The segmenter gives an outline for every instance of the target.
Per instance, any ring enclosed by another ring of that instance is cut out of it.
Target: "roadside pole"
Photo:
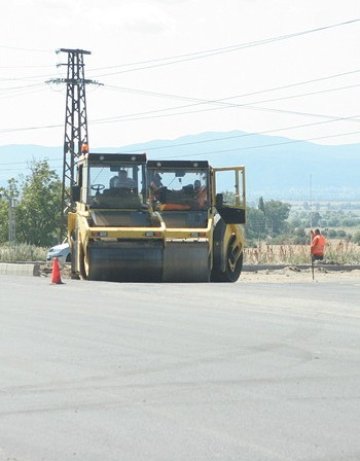
[[[313,226],[312,212],[312,175],[310,172],[309,179],[309,199],[310,211],[309,215],[310,235],[310,251],[311,263],[312,277],[313,282],[314,280],[314,259],[312,254],[311,253],[311,247],[313,236],[312,230]]]
[[[312,255],[311,256],[311,261],[312,277],[313,282],[314,280],[314,259]]]

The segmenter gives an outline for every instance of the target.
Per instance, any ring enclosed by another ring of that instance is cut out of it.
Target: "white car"
[[[49,249],[46,259],[47,261],[51,261],[54,257],[58,258],[60,264],[65,264],[65,262],[70,262],[71,260],[71,253],[70,248],[68,243],[64,242],[65,243],[59,244]]]

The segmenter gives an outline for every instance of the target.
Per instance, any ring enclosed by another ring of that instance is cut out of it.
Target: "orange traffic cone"
[[[57,257],[56,257],[54,258],[53,259],[52,271],[51,282],[53,284],[61,284],[63,283],[61,279],[60,267],[59,262]]]

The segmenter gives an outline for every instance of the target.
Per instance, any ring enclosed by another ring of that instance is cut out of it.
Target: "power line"
[[[47,78],[55,77],[54,76],[53,72],[52,74],[35,75],[31,75],[22,77],[11,77],[3,78],[5,77],[0,78],[0,81],[3,82],[22,81],[26,81],[30,80],[38,79],[42,81]]]
[[[44,68],[53,68],[53,66],[51,65],[22,65],[18,66],[0,66],[0,69],[27,69]]]
[[[281,113],[304,116],[329,119],[330,120],[340,118],[337,116],[329,116],[325,114],[317,114],[306,112],[296,111],[281,109],[251,106],[255,103],[225,103],[222,99],[216,100],[204,100],[194,99],[194,101],[199,101],[192,104],[154,110],[129,114],[125,114],[120,116],[115,116],[98,119],[91,121],[94,123],[111,123],[141,120],[183,115],[193,114],[203,112],[222,110],[230,108],[240,108],[259,111],[264,111]],[[215,107],[188,111],[168,113],[168,111],[197,106],[205,104],[210,104],[212,103],[220,105],[220,107]],[[258,101],[254,104],[258,104],[262,101]],[[358,121],[355,118],[354,121]]]
[[[6,45],[1,45],[0,43],[0,48],[8,49],[18,51],[36,52],[45,53],[52,53],[52,50],[48,49],[29,48],[21,47],[10,46]]]
[[[203,144],[211,142],[225,141],[233,139],[245,138],[247,137],[265,135],[287,130],[303,128],[307,128],[319,125],[337,122],[338,121],[344,121],[345,117],[340,117],[336,119],[307,123],[305,124],[293,125],[285,127],[268,130],[264,130],[256,132],[246,133],[236,135],[207,139],[203,139],[203,140],[169,144],[155,147],[149,147],[146,149],[147,151],[154,150],[159,150],[173,148],[188,146],[193,145]],[[130,150],[131,153],[136,150]],[[360,117],[360,115],[358,115],[354,117]],[[354,116],[348,118],[352,119]]]
[[[225,153],[237,151],[251,150],[263,148],[273,147],[292,144],[301,143],[318,140],[334,138],[359,134],[360,132],[359,130],[351,132],[315,137],[299,140],[291,140],[278,143],[273,143],[258,145],[243,147],[239,147],[228,149],[219,150],[213,151],[205,151],[200,153],[182,154],[182,157],[197,157],[202,155],[207,156],[215,154]],[[166,158],[177,158],[178,154],[176,155],[170,155],[164,157]],[[6,169],[2,168],[1,171],[16,171],[16,169]],[[16,162],[15,164],[26,163],[28,162]],[[176,147],[179,145],[171,146],[172,147]],[[1,165],[7,165],[6,163]],[[54,161],[59,161],[57,160],[51,160]]]
[[[157,67],[171,65],[192,60],[203,59],[212,56],[236,51],[252,47],[264,45],[275,42],[289,39],[323,31],[353,24],[360,21],[360,17],[350,20],[294,33],[281,35],[260,40],[231,45],[224,47],[211,49],[184,54],[138,62],[102,68],[88,69],[88,71],[97,70],[135,66],[141,66],[110,73],[97,75],[97,77],[101,77],[114,75]],[[142,66],[142,64],[151,64],[149,65]]]
[[[257,104],[270,102],[274,102],[284,100],[297,98],[306,96],[310,96],[322,94],[331,92],[335,91],[339,91],[348,89],[355,88],[360,86],[360,82],[359,84],[348,85],[340,87],[324,89],[322,90],[318,90],[311,92],[286,96],[268,99],[253,102],[250,104]]]
[[[92,121],[97,123],[112,122],[120,121],[120,119],[126,119],[130,120],[148,118],[153,117],[143,117],[162,112],[167,112],[170,110],[176,110],[208,104],[222,104],[226,101],[243,97],[247,97],[252,95],[281,90],[293,87],[353,74],[360,72],[360,70],[352,70],[354,71],[345,72],[308,80],[250,92],[219,99],[208,100],[182,96],[145,90],[123,87],[118,87],[113,85],[105,87],[140,94],[169,98],[175,98],[180,100],[193,101],[195,102],[188,105],[176,106],[131,114],[127,114],[99,119]],[[250,105],[283,100],[312,95],[353,88],[359,86],[359,84],[355,84],[329,89],[319,90],[312,92],[269,99],[242,104],[235,103],[227,104],[224,107],[238,107],[242,106],[250,108]],[[0,92],[34,88],[39,87],[39,91],[44,83],[35,83],[35,84],[12,87],[4,89],[0,88]],[[184,115],[190,113],[195,113],[204,111],[217,110],[221,108],[208,108],[196,111],[178,112],[171,114],[166,114],[162,116]],[[324,115],[294,112],[292,111],[284,111],[287,113],[291,113],[299,115],[304,115],[325,117]],[[269,110],[282,111],[279,109],[275,109],[257,108],[257,110]],[[13,97],[14,95],[7,94],[0,97]],[[37,127],[29,127],[24,130],[37,129]],[[44,127],[56,127],[56,125]],[[18,129],[10,129],[12,132]]]
[[[155,150],[160,150],[170,148],[188,146],[192,145],[203,144],[211,142],[226,141],[231,139],[235,139],[248,137],[260,135],[264,135],[286,130],[310,127],[323,124],[332,123],[339,121],[343,121],[354,117],[340,117],[336,119],[309,123],[305,124],[295,125],[268,130],[258,131],[260,132],[246,133],[237,135],[221,137],[196,141],[181,143],[164,145],[156,147],[148,147],[146,151]],[[47,127],[49,128],[60,127],[60,125],[52,125]],[[26,162],[12,162],[9,164],[14,164],[18,163],[21,164]],[[5,163],[0,163],[0,165],[8,165]],[[37,127],[40,129],[43,127]],[[131,152],[136,150],[130,150]]]
[[[120,120],[117,118],[96,119],[92,120],[92,124],[103,124],[130,121],[135,121],[147,118],[155,118],[159,117],[181,115],[200,112],[225,109],[230,107],[233,108],[244,108],[252,110],[268,111],[273,112],[278,112],[297,115],[307,116],[326,119],[328,121],[319,122],[315,122],[303,125],[299,125],[271,130],[272,131],[283,131],[283,130],[301,127],[317,125],[318,124],[339,121],[350,121],[359,122],[359,115],[343,117],[335,116],[331,116],[324,114],[318,114],[296,111],[268,108],[261,108],[255,107],[245,104],[241,105],[237,104],[232,104],[232,105],[207,109],[203,109],[198,111],[190,111],[179,113],[156,115],[148,116],[144,117],[130,118]],[[52,125],[32,126],[28,127],[0,129],[0,133],[20,132],[25,131],[33,131],[45,129],[52,129],[61,127],[64,125],[56,124],[50,124]],[[149,111],[152,113],[156,111]],[[160,112],[162,109],[159,109]]]
[[[19,169],[17,168],[1,168],[1,172],[19,171]],[[9,165],[22,164],[22,165],[30,163],[28,162],[30,161],[25,161],[23,162],[15,162],[11,164],[6,164],[4,165]],[[61,168],[62,164],[61,163],[57,163],[57,164],[52,166],[52,168]],[[47,163],[50,163],[49,159],[48,161],[47,159]]]
[[[33,131],[45,129],[50,129],[62,127],[65,125],[61,124],[53,124],[51,125],[36,126],[12,128],[4,129],[0,129],[0,133],[23,132],[21,131]]]
[[[224,106],[194,111],[178,112],[170,114],[152,115],[156,112],[161,112],[173,109],[171,108],[154,110],[146,112],[123,115],[124,116],[111,117],[91,120],[93,124],[102,124],[129,121],[134,121],[144,119],[174,116],[215,110],[219,110],[229,108],[243,108],[252,110],[276,112],[297,115],[320,118],[326,119],[330,121],[350,121],[359,122],[358,115],[345,117],[331,116],[324,114],[317,114],[305,112],[261,107],[253,107],[249,104],[229,104]],[[58,128],[62,126],[58,124],[50,124],[52,125],[35,126],[15,128],[0,129],[0,133],[4,133],[29,131]],[[178,106],[175,108],[189,107],[189,105],[185,106]],[[202,101],[205,103],[216,102],[214,101]],[[276,131],[280,131],[288,128],[281,128]]]
[[[88,68],[88,73],[95,71],[117,68],[123,68],[145,64],[153,64],[153,65],[128,69],[112,73],[97,75],[102,77],[112,75],[155,67],[171,65],[190,60],[201,59],[215,55],[236,51],[252,47],[264,45],[275,42],[293,38],[353,24],[359,22],[360,18],[355,18],[350,20],[293,33],[281,35],[259,40],[230,45],[223,47],[210,49],[160,58],[156,58],[149,60],[139,61],[131,63],[112,66],[108,66],[95,68]],[[17,50],[49,53],[51,50],[39,49],[31,49],[1,45],[0,48],[4,48]],[[52,77],[52,75],[34,75],[32,76],[17,78],[1,78],[0,80],[22,80],[38,78],[40,79]],[[35,69],[36,66],[28,66]],[[51,66],[39,66],[46,68]]]
[[[35,84],[26,85],[11,87],[4,88],[0,88],[0,92],[4,92],[16,90],[23,89],[32,88],[40,86],[43,86],[43,83],[33,83]]]
[[[315,92],[299,95],[293,95],[270,100],[257,101],[252,103],[239,104],[237,103],[226,103],[226,101],[233,99],[267,92],[276,91],[288,88],[326,80],[353,74],[360,72],[359,68],[355,70],[334,74],[304,81],[296,82],[284,85],[228,97],[220,99],[208,100],[149,91],[122,87],[113,87],[125,91],[129,91],[137,93],[148,94],[163,97],[170,97],[188,101],[196,101],[188,105],[177,106],[142,112],[109,117],[93,120],[92,123],[114,123],[118,121],[137,120],[147,118],[164,117],[173,116],[229,108],[244,108],[252,110],[269,111],[281,112],[289,114],[324,118],[328,120],[340,121],[343,120],[348,121],[352,119],[357,120],[352,117],[346,117],[330,116],[323,114],[317,114],[270,108],[251,107],[251,104],[259,104],[265,102],[287,99],[314,94],[348,88],[352,86],[334,88],[336,89],[319,90]],[[0,133],[28,131],[46,129],[58,128],[62,125],[56,124],[50,125],[34,126],[19,128],[0,129]],[[221,107],[203,109],[195,111],[177,112],[171,114],[153,115],[163,112],[197,106],[205,104],[220,104]],[[32,88],[40,85],[40,83],[26,86],[13,88]]]
[[[201,99],[197,98],[180,96],[171,94],[155,92],[146,90],[136,89],[125,87],[110,86],[110,88],[118,89],[121,91],[125,91],[160,97],[171,98],[188,101],[192,101],[195,103],[192,104],[161,109],[131,114],[127,114],[117,117],[121,118],[145,115],[161,112],[166,112],[170,110],[176,110],[194,106],[215,103],[223,103],[229,100],[259,94],[291,88],[297,86],[309,84],[349,75],[360,72],[360,68],[355,70],[333,74],[326,76],[288,84],[283,85],[266,89],[259,90],[219,99],[209,100]],[[115,120],[115,117],[108,117],[100,120]],[[322,92],[332,91],[334,90],[318,90],[319,95]],[[180,114],[194,113],[200,111],[193,111],[189,112],[184,112]],[[217,110],[215,109],[204,109],[204,111],[213,110]],[[228,107],[237,107],[233,104]],[[297,96],[291,96],[288,98],[295,97],[299,97]],[[317,94],[315,92],[308,94]],[[172,115],[176,115],[179,113],[171,114]],[[109,88],[108,84],[105,88]],[[247,103],[251,105],[255,103]],[[255,102],[258,103],[265,101]]]
[[[359,22],[360,18],[355,18],[349,20],[293,33],[280,35],[258,40],[236,44],[189,53],[186,53],[148,60],[138,61],[130,63],[112,66],[108,66],[88,69],[88,71],[104,70],[108,69],[119,68],[155,63],[161,64],[162,61],[177,60],[172,63],[182,62],[182,60],[191,59],[199,59],[217,54],[231,52],[246,48],[263,45],[277,41],[287,40],[288,39],[332,29],[349,25]],[[46,49],[19,47],[0,44],[0,48],[19,51],[46,53],[53,53],[54,50]],[[29,67],[33,68],[37,67],[41,67],[45,68],[50,66],[20,66],[14,68]],[[49,76],[34,76],[34,78],[43,78]],[[1,68],[12,68],[5,66],[1,66]],[[167,61],[164,65],[168,65]],[[138,69],[130,69],[132,71]]]
[[[243,150],[250,150],[262,148],[272,147],[291,144],[308,142],[311,141],[326,139],[335,138],[344,136],[348,136],[360,133],[360,130],[351,132],[315,137],[299,140],[291,140],[279,143],[274,143],[259,145],[243,147],[238,147],[230,149],[219,150],[215,151],[206,151],[201,153],[189,154],[182,154],[182,157],[191,157],[205,155],[209,155],[236,151]],[[175,158],[179,156],[177,155],[175,156],[171,155],[165,158]]]
[[[269,88],[250,92],[228,97],[220,100],[232,99],[256,95],[258,94],[287,89],[294,87],[323,81],[353,74],[360,72],[360,69],[356,69],[354,70],[340,73],[332,74],[322,77],[291,83]],[[117,89],[120,91],[124,91],[138,93],[147,95],[154,96],[184,100],[189,100],[194,101],[194,98],[152,91],[140,89],[136,89],[127,87],[123,87],[114,85],[105,85],[105,89],[111,88],[112,89]]]
[[[43,85],[39,84],[36,84],[32,85],[15,87],[11,87],[13,88],[7,90],[3,89],[0,89],[0,98],[3,99],[15,98],[20,96],[23,97],[23,96],[41,92],[45,91],[46,88]]]
[[[358,131],[349,132],[345,133],[328,135],[324,136],[314,137],[301,140],[290,140],[278,143],[273,143],[258,145],[243,147],[239,147],[228,149],[219,150],[213,151],[205,151],[200,153],[182,154],[182,158],[187,157],[191,157],[208,156],[216,154],[221,154],[230,152],[234,152],[251,150],[278,146],[302,143],[318,140],[334,138],[353,135],[360,133],[359,129]],[[163,158],[177,158],[178,154],[176,155],[168,155]],[[2,167],[1,171],[17,171],[17,169],[3,169]],[[26,161],[21,163],[27,163]]]
[[[300,97],[325,93],[335,91],[347,89],[360,86],[360,84],[355,84],[341,87],[300,94],[268,99],[247,103],[230,103],[226,101],[240,97],[241,96],[233,96],[219,99],[209,100],[194,98],[186,98],[186,100],[196,101],[191,104],[170,107],[140,112],[108,117],[100,119],[93,120],[93,122],[100,123],[114,123],[120,121],[131,121],[145,119],[184,115],[223,109],[230,108],[242,108],[254,110],[281,112],[296,115],[302,115],[316,117],[327,118],[332,119],[333,117],[322,114],[315,114],[303,112],[280,109],[255,107],[251,107],[255,104],[259,104],[267,102],[272,102]],[[204,105],[207,105],[212,104],[220,105],[220,107],[211,108],[207,108],[196,110],[168,113],[169,111],[173,110],[186,109],[192,107]]]

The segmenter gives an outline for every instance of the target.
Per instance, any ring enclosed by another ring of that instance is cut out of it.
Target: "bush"
[[[337,236],[341,238],[345,238],[347,234],[346,233],[344,230],[341,229],[337,231]]]
[[[342,220],[342,225],[346,227],[354,227],[358,225],[359,224],[359,220],[356,218],[346,218]]]
[[[329,229],[327,232],[327,237],[330,238],[336,238],[337,234],[337,231],[333,229]]]
[[[294,237],[292,239],[292,243],[298,245],[304,245],[308,243],[309,243],[309,237],[303,227],[298,227],[300,228],[295,229],[294,233]]]
[[[360,231],[357,231],[353,236],[352,241],[357,244],[360,245]]]
[[[37,247],[33,245],[23,244],[15,244],[13,245],[5,244],[0,246],[0,262],[8,263],[11,262],[39,261],[45,261],[47,252],[46,248]]]

